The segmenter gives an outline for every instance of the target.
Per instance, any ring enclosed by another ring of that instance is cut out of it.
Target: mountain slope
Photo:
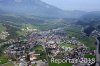
[[[84,26],[87,25],[91,25],[91,26],[95,25],[100,24],[100,11],[92,11],[94,12],[89,12],[84,15],[81,17],[80,18],[77,23],[77,24],[84,25]]]
[[[18,13],[24,15],[31,15],[45,17],[50,17],[65,18],[78,18],[84,14],[86,12],[80,12],[82,11],[78,12],[80,11],[64,11],[58,8],[53,6],[41,1],[42,0],[20,0],[22,1],[18,0],[0,0],[0,9],[1,9],[8,12],[14,13]]]
[[[4,0],[0,2],[0,6],[2,6],[0,8],[6,11],[18,13],[23,14],[24,14],[28,15],[26,14],[31,15],[39,16],[48,17],[58,17],[56,16],[60,17],[64,17],[64,12],[63,14],[64,11],[57,8],[53,6],[47,4],[39,0],[22,0],[22,2],[17,2],[13,0],[5,0],[7,1]]]

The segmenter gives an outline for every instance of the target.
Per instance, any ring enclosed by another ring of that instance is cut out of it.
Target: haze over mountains
[[[43,17],[50,17],[65,18],[78,18],[86,13],[87,12],[81,11],[76,11],[78,10],[74,11],[65,11],[53,6],[41,1],[42,0],[0,0],[0,9],[6,12],[7,12],[11,13],[9,12],[14,13],[19,13],[23,15],[23,14],[26,15],[31,15]]]
[[[9,15],[13,14],[17,14],[18,15],[30,17],[30,16],[34,18],[36,22],[37,20],[36,18],[42,17],[42,20],[44,17],[48,18],[69,18],[74,19],[72,18],[76,19],[77,18],[78,23],[83,23],[81,24],[85,23],[85,24],[89,22],[92,23],[90,22],[94,22],[94,20],[98,22],[100,21],[99,16],[100,18],[100,11],[88,12],[76,10],[72,11],[65,11],[58,8],[54,6],[48,4],[40,0],[0,0],[0,15],[3,14],[7,13],[5,14],[11,14]],[[4,16],[1,16],[4,21],[5,19],[6,18],[6,20],[9,20],[10,17],[6,17],[7,16],[2,15]],[[68,22],[70,20],[68,19],[64,21]],[[16,18],[12,17],[11,18],[17,19],[21,17]],[[75,23],[75,20],[74,21]]]
[[[87,13],[79,18],[78,23],[78,24],[85,25],[91,25],[91,26],[99,23],[100,25],[100,11],[93,11],[95,12],[91,12]]]

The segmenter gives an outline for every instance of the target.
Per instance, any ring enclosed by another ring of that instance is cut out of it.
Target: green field
[[[4,64],[8,62],[8,58],[9,59],[7,55],[4,54],[5,49],[10,45],[2,45],[0,48],[0,64]]]
[[[27,28],[32,29],[36,29],[38,28],[34,25],[28,24],[22,24],[20,29],[16,31],[17,35],[19,36],[23,36],[27,35],[28,30],[27,29]],[[22,29],[25,29],[23,32]]]
[[[3,55],[1,56],[0,57],[0,64],[4,64],[8,62],[8,57],[4,55]]]
[[[30,50],[33,51],[34,51],[38,54],[41,54],[38,56],[38,60],[41,60],[46,59],[46,54],[42,46],[40,45],[38,45],[34,47]]]
[[[5,28],[0,22],[0,34],[1,32],[6,30],[6,26]]]
[[[8,63],[4,63],[6,64],[0,65],[1,66],[14,66],[14,64],[10,62]]]
[[[38,45],[34,47],[30,50],[33,51],[43,51],[44,50],[42,46],[40,45]]]
[[[81,32],[81,27],[79,26],[72,26],[68,27],[64,30],[67,32],[67,36],[72,37],[76,37],[78,41],[79,41],[84,44],[91,49],[94,49],[92,50],[96,49],[95,40],[95,38],[91,37],[83,36],[83,34]]]
[[[96,48],[95,42],[96,42],[95,38],[91,37],[83,37],[78,40],[83,43],[88,47],[93,50],[97,49]]]
[[[61,47],[64,47],[62,46],[67,47],[73,48],[77,47],[77,45],[69,44],[61,44]]]
[[[97,57],[95,55],[91,55],[87,54],[83,57],[88,58],[92,58],[90,59],[95,58]]]

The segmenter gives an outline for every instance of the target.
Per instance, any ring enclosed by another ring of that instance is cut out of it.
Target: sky
[[[42,0],[42,1],[57,7],[64,10],[76,10],[89,11],[100,11],[100,0]]]

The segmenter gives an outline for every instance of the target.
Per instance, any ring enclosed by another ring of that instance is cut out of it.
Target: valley
[[[96,11],[98,10],[98,7],[92,7],[94,5],[94,3],[96,6],[99,2],[96,4],[95,4],[96,2],[94,2],[91,4],[86,1],[86,2],[83,1],[79,3],[78,0],[74,0],[76,1],[72,3],[73,0],[69,1],[67,0],[62,0],[63,3],[60,5],[61,2],[60,1],[52,0],[48,3],[43,0],[0,0],[0,66],[96,66],[94,65],[99,66],[100,58],[100,11]],[[87,5],[93,8],[87,7],[86,8]],[[83,6],[81,6],[83,2],[84,3]],[[67,9],[69,10],[64,10],[63,8]],[[53,3],[53,2],[55,2],[55,6]],[[64,6],[61,8],[59,7]],[[46,1],[50,1],[48,0],[46,0]],[[49,3],[51,2],[52,2],[51,4]],[[91,9],[94,8],[94,10]]]
[[[1,56],[0,54],[1,61],[0,65],[5,66],[6,63],[14,63],[10,65],[15,65],[26,64],[24,65],[30,64],[34,66],[34,65],[38,66],[38,64],[44,64],[46,66],[53,66],[57,65],[61,66],[61,65],[65,66],[67,65],[72,66],[73,63],[63,63],[59,64],[55,63],[52,63],[50,58],[55,57],[53,58],[60,59],[65,59],[67,57],[71,58],[74,53],[77,54],[76,51],[82,50],[84,54],[82,55],[79,55],[81,59],[85,54],[88,59],[90,55],[92,59],[93,58],[96,58],[96,56],[94,52],[96,49],[95,43],[96,41],[92,36],[90,37],[86,37],[81,31],[82,27],[81,25],[77,25],[73,23],[68,22],[70,23],[63,21],[65,20],[54,19],[49,22],[45,21],[42,23],[37,23],[37,24],[33,22],[34,23],[25,23],[19,24],[15,21],[16,22],[9,23],[12,21],[10,21],[6,23],[6,20],[5,22],[1,22],[1,27],[5,29],[2,29],[1,32],[7,32],[8,35],[5,34],[7,33],[3,33],[3,35],[0,35],[3,37],[4,34],[6,37],[2,39],[1,37],[1,46],[0,46],[1,48],[0,52],[2,52]],[[30,53],[33,53],[30,55],[33,55],[35,56],[33,60],[30,60],[31,56],[30,56],[29,57]],[[22,48],[19,46],[23,46],[22,50],[17,50],[17,48]],[[77,58],[77,55],[73,57],[73,58]],[[20,54],[14,54],[12,53],[16,53],[15,52]],[[74,52],[70,54],[70,51]],[[87,53],[84,51],[88,51]],[[16,49],[16,50],[14,49],[15,47]],[[59,21],[56,21],[57,20]],[[10,29],[7,29],[8,28]]]

